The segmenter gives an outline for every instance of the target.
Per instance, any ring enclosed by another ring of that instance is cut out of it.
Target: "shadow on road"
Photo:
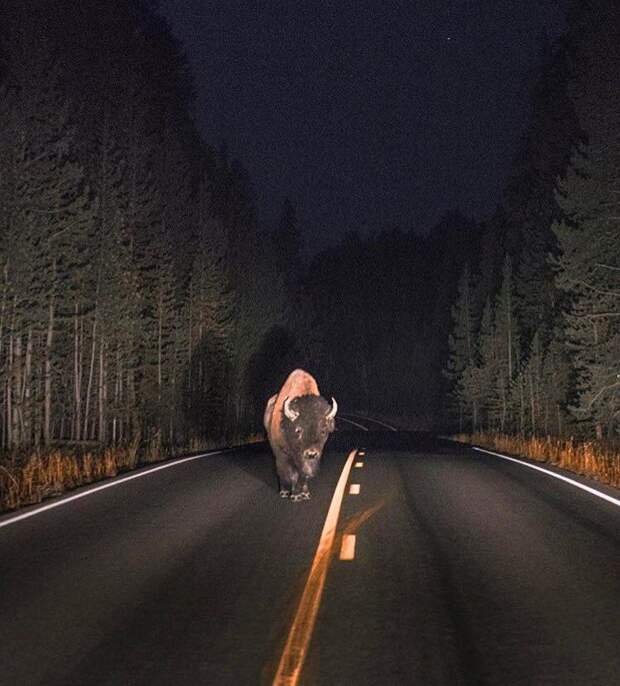
[[[268,444],[263,442],[244,447],[226,454],[225,458],[228,463],[241,470],[255,480],[263,483],[271,489],[277,490],[278,483],[275,468],[275,463]]]
[[[429,432],[415,431],[397,431],[374,429],[367,432],[354,429],[340,429],[332,436],[328,445],[332,449],[345,450],[352,447],[374,449],[385,451],[405,452],[409,453],[424,452],[443,453],[462,452],[462,448]]]
[[[444,454],[462,452],[462,446],[440,438],[429,432],[375,430],[367,431],[340,429],[331,436],[326,445],[325,456],[338,452],[348,453],[352,448],[387,451],[397,454],[427,453]],[[255,480],[263,483],[270,489],[277,490],[278,482],[273,455],[267,442],[241,447],[224,455],[227,462],[245,473]]]

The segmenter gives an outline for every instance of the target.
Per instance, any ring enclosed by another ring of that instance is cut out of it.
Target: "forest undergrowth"
[[[544,437],[509,435],[485,432],[479,432],[472,434],[458,434],[453,437],[457,441],[503,452],[513,455],[547,463],[599,481],[620,489],[620,444],[609,441],[579,441],[573,438],[561,439],[548,436]]]

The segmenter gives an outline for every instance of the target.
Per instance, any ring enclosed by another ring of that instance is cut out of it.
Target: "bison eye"
[[[296,427],[295,430],[295,434],[299,437],[301,437],[303,433],[303,431],[302,427]]]

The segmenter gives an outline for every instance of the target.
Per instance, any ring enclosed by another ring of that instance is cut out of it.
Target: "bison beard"
[[[318,387],[313,377],[303,370],[295,370],[289,376],[278,394],[269,399],[265,412],[264,423],[267,434],[276,462],[276,469],[280,484],[280,497],[290,497],[294,501],[310,498],[308,482],[318,471],[325,443],[329,435],[334,429],[334,418],[337,411],[337,402],[332,398],[332,406],[319,394]]]

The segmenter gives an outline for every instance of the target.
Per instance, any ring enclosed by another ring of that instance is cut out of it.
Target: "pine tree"
[[[478,358],[476,362],[476,368],[472,375],[477,378],[479,389],[480,411],[481,417],[480,421],[481,427],[489,428],[491,424],[490,415],[490,408],[495,394],[498,375],[497,348],[493,319],[493,311],[490,300],[488,298],[483,309],[478,334]]]
[[[511,409],[511,405],[514,399],[511,395],[512,383],[521,365],[519,334],[519,326],[516,313],[511,257],[506,256],[502,272],[502,283],[495,300],[493,332],[494,350],[494,363],[496,373],[495,390],[489,400],[489,411],[493,424],[503,432],[513,428],[515,424],[515,417]]]
[[[61,363],[61,352],[57,347],[58,321],[70,293],[76,289],[86,273],[92,257],[88,249],[92,226],[90,200],[82,168],[74,161],[75,131],[70,119],[70,104],[62,85],[58,64],[45,38],[36,36],[39,16],[18,15],[26,26],[15,25],[9,35],[10,59],[6,66],[1,128],[3,132],[0,156],[3,160],[2,185],[5,238],[8,249],[5,253],[5,296],[11,305],[6,374],[8,379],[4,397],[5,425],[5,443],[14,447],[52,441],[52,421],[54,376]]]
[[[508,213],[515,244],[512,254],[515,259],[514,285],[523,342],[528,347],[536,331],[545,338],[553,324],[555,313],[555,289],[552,271],[547,261],[547,254],[557,252],[557,244],[551,223],[560,219],[562,211],[556,200],[554,191],[557,178],[564,176],[568,167],[573,146],[579,141],[581,133],[574,106],[569,94],[570,48],[565,38],[552,45],[547,38],[543,44],[541,71],[531,93],[531,118],[516,159],[506,191]]]
[[[191,271],[186,312],[188,331],[188,360],[186,364],[188,371],[187,383],[184,387],[188,412],[194,423],[194,432],[211,437],[218,436],[226,422],[228,391],[231,387],[231,364],[233,351],[234,313],[234,298],[229,286],[224,262],[226,246],[222,223],[213,216],[213,203],[207,180],[203,179],[199,191],[196,216],[195,253]]]
[[[620,112],[620,12],[615,4],[600,1],[591,7],[581,9],[578,20],[583,36],[577,54],[576,71],[571,88],[571,94],[587,141],[574,155],[572,166],[565,180],[559,183],[558,201],[564,211],[566,219],[553,225],[562,251],[557,263],[557,283],[566,295],[566,340],[575,364],[575,401],[572,408],[574,415],[599,436],[615,433],[620,403],[620,382],[617,361],[620,354],[620,311],[617,304],[620,293],[620,134],[617,123]]]
[[[471,423],[472,432],[477,430],[479,421],[479,407],[480,395],[479,376],[477,372],[478,344],[475,339],[474,316],[474,305],[472,297],[471,280],[469,265],[465,266],[458,284],[457,299],[452,311],[453,329],[449,339],[449,356],[446,373],[453,383],[453,400],[458,412],[459,424],[459,430],[463,430],[466,422]]]

